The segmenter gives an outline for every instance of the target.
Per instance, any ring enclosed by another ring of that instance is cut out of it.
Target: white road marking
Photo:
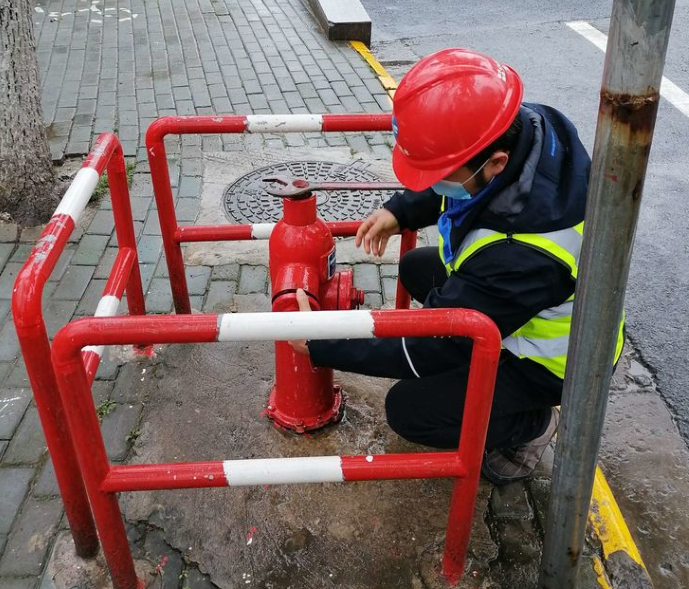
[[[661,83],[660,94],[684,115],[689,118],[689,95],[663,75]],[[566,23],[569,28],[581,35],[605,53],[607,46],[607,36],[585,21],[574,21]]]

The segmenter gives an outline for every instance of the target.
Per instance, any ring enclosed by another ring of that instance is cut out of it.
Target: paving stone
[[[30,388],[30,385],[24,362],[21,357],[13,367],[7,379],[4,384],[4,387],[12,389],[26,389]],[[0,401],[4,395],[0,392]],[[0,421],[2,418],[2,413],[0,413]]]
[[[98,304],[102,296],[103,290],[107,282],[105,279],[93,279],[89,284],[84,295],[81,299],[74,315],[80,316],[87,315],[92,316],[94,315]]]
[[[379,274],[377,265],[373,264],[358,264],[354,266],[354,286],[366,292],[380,292],[381,288]]]
[[[224,265],[214,266],[212,269],[211,280],[236,281],[239,276],[240,268],[239,264],[228,264]]]
[[[13,243],[17,241],[19,237],[20,230],[20,226],[15,223],[5,222],[0,222],[0,243]]]
[[[75,265],[79,265],[94,266],[98,264],[106,248],[109,239],[109,235],[94,235],[86,234],[81,240],[76,250],[73,255],[71,262]]]
[[[107,347],[106,347],[105,351],[97,370],[96,377],[98,380],[110,381],[114,380],[118,374],[121,363],[118,359],[111,357]]]
[[[51,459],[49,458],[44,465],[37,482],[32,489],[32,496],[39,498],[45,497],[60,496],[60,491],[56,479],[54,467]]]
[[[7,320],[0,331],[0,362],[12,362],[19,355],[20,351],[19,344],[14,326],[12,322]]]
[[[268,269],[264,266],[253,266],[245,265],[241,267],[238,294],[258,293],[262,293],[266,292],[267,285]]]
[[[113,387],[110,398],[119,404],[124,405],[129,405],[143,402],[145,393],[144,388],[140,383],[151,378],[153,373],[153,368],[148,361],[138,362],[128,363],[122,366]]]
[[[98,211],[94,217],[87,230],[87,234],[94,235],[111,235],[114,229],[114,218],[111,211]]]
[[[28,490],[29,484],[35,473],[34,468],[10,467],[0,468],[0,535],[6,535],[10,532],[13,522],[26,495]]]
[[[41,458],[46,450],[46,446],[36,407],[30,406],[26,411],[22,420],[13,437],[3,458],[3,464],[32,464],[38,462]]]
[[[24,228],[21,233],[20,242],[25,243],[33,243],[37,242],[41,235],[44,228],[43,224],[38,226]]]
[[[95,407],[99,406],[110,398],[114,389],[115,381],[113,380],[95,380],[91,386],[93,402]]]
[[[188,290],[190,295],[204,295],[206,292],[208,283],[210,279],[212,267],[206,266],[187,266],[185,269]]]
[[[7,377],[13,371],[14,367],[14,362],[0,362],[0,387],[4,388],[7,387],[6,382]]]
[[[141,234],[143,229],[144,223],[140,221],[133,221],[133,227],[134,235],[138,238]],[[117,247],[118,245],[117,232],[113,233],[108,242],[108,247]]]
[[[176,215],[178,222],[182,223],[187,222],[193,223],[196,219],[200,208],[200,204],[199,200],[188,198],[180,198],[177,203],[176,208]]]
[[[183,177],[199,177],[203,175],[203,160],[199,158],[192,159],[188,158],[182,160],[182,173]],[[209,114],[214,114],[212,113],[206,113]]]
[[[371,148],[363,135],[355,134],[351,134],[347,136],[347,141],[351,148],[356,152],[371,153]]]
[[[139,404],[132,405],[127,404],[120,405],[113,411],[103,418],[101,429],[103,437],[110,460],[115,461],[123,461],[129,450],[132,437],[136,435],[137,427],[142,410],[142,406]]]
[[[500,519],[530,519],[533,514],[526,495],[526,491],[523,483],[519,482],[502,486],[498,486],[494,487],[491,497],[490,502],[493,517]]]
[[[60,256],[48,280],[54,282],[60,280],[64,275],[76,251],[74,244],[68,244]]]
[[[200,194],[201,186],[201,178],[183,176],[181,179],[179,189],[179,194],[180,198],[199,198]]]
[[[71,301],[52,300],[44,307],[44,319],[49,337],[53,338],[57,331],[63,327],[72,317],[77,307],[78,301]],[[0,343],[3,338],[0,335]]]
[[[118,253],[118,248],[112,247],[107,247],[94,272],[93,279],[107,279],[110,275],[113,264]]]
[[[143,230],[143,235],[161,235],[161,231],[159,219],[158,215],[155,211],[151,211],[146,220]]]
[[[158,261],[160,254],[162,243],[162,239],[160,236],[148,235],[143,235],[139,241],[138,246],[139,259],[140,263],[154,263]]]
[[[378,309],[382,308],[383,304],[382,296],[378,293],[366,293],[364,303],[361,308],[368,309]]]
[[[132,179],[132,183],[130,189],[130,194],[132,198],[132,208],[135,220],[144,220],[145,214],[142,216],[136,214],[139,208],[144,205],[134,203],[139,199],[147,199],[144,201],[150,204],[150,200],[153,194],[152,182],[150,174],[135,173]],[[148,205],[145,209],[148,210]]]
[[[148,313],[169,313],[172,308],[172,297],[169,280],[160,278],[154,278],[146,294],[146,308]]]
[[[233,298],[237,291],[237,283],[233,281],[212,281],[202,310],[206,313],[222,313],[231,311]]]
[[[40,574],[45,563],[50,542],[56,530],[62,514],[62,504],[59,498],[38,501],[30,497],[23,505],[19,518],[8,540],[0,565],[0,575],[30,576],[36,576]]]
[[[17,275],[22,267],[22,263],[16,263],[8,262],[0,274],[0,299],[10,299],[12,295],[12,292]]]
[[[386,278],[382,278],[383,292],[385,303],[393,303],[396,297],[397,279],[388,277],[384,277]]]
[[[92,277],[95,270],[95,264],[91,266],[71,266],[60,281],[52,297],[57,300],[71,300],[78,301],[83,295]]]
[[[382,264],[380,267],[380,273],[381,277],[397,277],[399,268],[397,264]]]
[[[15,247],[15,243],[0,243],[0,268],[4,267],[5,264],[10,258]]]

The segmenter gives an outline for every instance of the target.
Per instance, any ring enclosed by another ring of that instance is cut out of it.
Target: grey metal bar
[[[557,444],[539,585],[542,589],[570,589],[575,588],[607,400],[616,340],[620,321],[648,159],[657,112],[660,86],[674,8],[675,0],[615,0],[612,10],[588,198],[587,216],[563,395],[562,416]]]

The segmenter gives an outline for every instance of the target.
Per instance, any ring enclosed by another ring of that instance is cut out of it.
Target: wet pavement
[[[337,587],[357,588],[446,587],[439,570],[452,483],[447,479],[425,480],[266,486],[240,488],[122,493],[120,502],[132,536],[135,557],[149,562],[149,576],[158,564],[164,587],[177,587],[180,562],[198,569],[215,586],[225,589],[250,585],[270,589]],[[148,463],[227,459],[411,452],[427,450],[399,439],[385,424],[383,402],[391,381],[338,373],[335,380],[343,384],[347,397],[347,410],[342,423],[302,437],[276,429],[263,415],[273,379],[273,346],[269,343],[239,343],[159,347],[156,357],[133,363],[116,385],[128,393],[130,403],[143,406],[127,463]],[[466,575],[459,587],[536,587],[548,469],[547,460],[533,482],[496,489],[482,481],[477,503]],[[258,293],[233,296],[234,309],[239,313],[269,310],[269,296]],[[117,453],[117,441],[108,445],[111,454]],[[581,586],[593,589],[596,585],[592,582]]]

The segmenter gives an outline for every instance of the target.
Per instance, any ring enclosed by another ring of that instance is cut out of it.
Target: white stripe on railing
[[[269,239],[272,232],[275,226],[275,223],[261,223],[257,224],[252,224],[252,239],[260,240],[263,239]]]
[[[310,457],[265,459],[233,460],[223,461],[223,469],[229,486],[263,485],[305,483],[342,482],[344,478],[341,463],[341,458],[337,456],[323,456],[319,457]]]
[[[246,130],[250,133],[264,133],[311,132],[316,132],[321,131],[322,127],[323,119],[322,115],[304,114],[297,114],[293,115],[247,115],[246,119],[247,121]]]
[[[76,223],[88,203],[99,180],[99,176],[96,170],[87,167],[79,170],[53,215],[64,214],[69,215]]]
[[[94,315],[96,317],[111,317],[116,315],[121,300],[117,297],[112,295],[105,295],[100,300]],[[100,356],[102,356],[104,350],[104,346],[87,346],[82,348],[82,352],[93,352]]]
[[[374,322],[370,311],[321,311],[317,312],[282,312],[276,313],[224,314],[218,316],[219,333],[217,341],[285,341],[297,339],[330,339],[369,338],[373,337]]]

